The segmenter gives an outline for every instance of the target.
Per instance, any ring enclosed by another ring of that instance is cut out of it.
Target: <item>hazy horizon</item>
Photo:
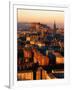
[[[53,27],[54,22],[55,20],[55,22],[57,26],[57,27],[62,28],[64,28],[64,12],[62,11],[48,11],[40,10],[42,11],[38,10],[30,10],[18,9],[17,12],[17,22],[20,23],[26,23],[24,22],[29,23],[34,23],[32,22],[39,23],[37,22],[49,25],[51,27]]]

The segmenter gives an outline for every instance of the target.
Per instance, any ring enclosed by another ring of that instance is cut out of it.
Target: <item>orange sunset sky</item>
[[[17,22],[25,22],[29,23],[34,22],[38,22],[51,25],[55,22],[53,21],[55,21],[57,25],[63,27],[64,25],[64,12],[62,11],[51,11],[37,10],[30,10],[18,9],[17,12]]]

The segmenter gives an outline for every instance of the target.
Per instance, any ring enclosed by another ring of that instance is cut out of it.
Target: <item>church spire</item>
[[[56,33],[56,23],[54,19],[54,27],[53,25],[54,36]]]
[[[56,30],[56,22],[54,20],[54,30]]]

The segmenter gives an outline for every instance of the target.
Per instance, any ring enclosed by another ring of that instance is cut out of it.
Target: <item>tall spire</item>
[[[54,23],[53,30],[55,36],[56,33],[56,24],[54,19]]]
[[[54,30],[56,30],[56,23],[54,19]]]

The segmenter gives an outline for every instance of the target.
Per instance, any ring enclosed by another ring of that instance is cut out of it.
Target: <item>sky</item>
[[[38,22],[42,23],[47,24],[50,26],[53,26],[55,20],[57,26],[60,27],[62,27],[63,29],[64,25],[64,12],[62,11],[52,11],[38,10],[30,10],[22,9],[18,9],[17,12],[17,22],[22,22],[20,23],[25,22],[30,23],[34,22]]]

